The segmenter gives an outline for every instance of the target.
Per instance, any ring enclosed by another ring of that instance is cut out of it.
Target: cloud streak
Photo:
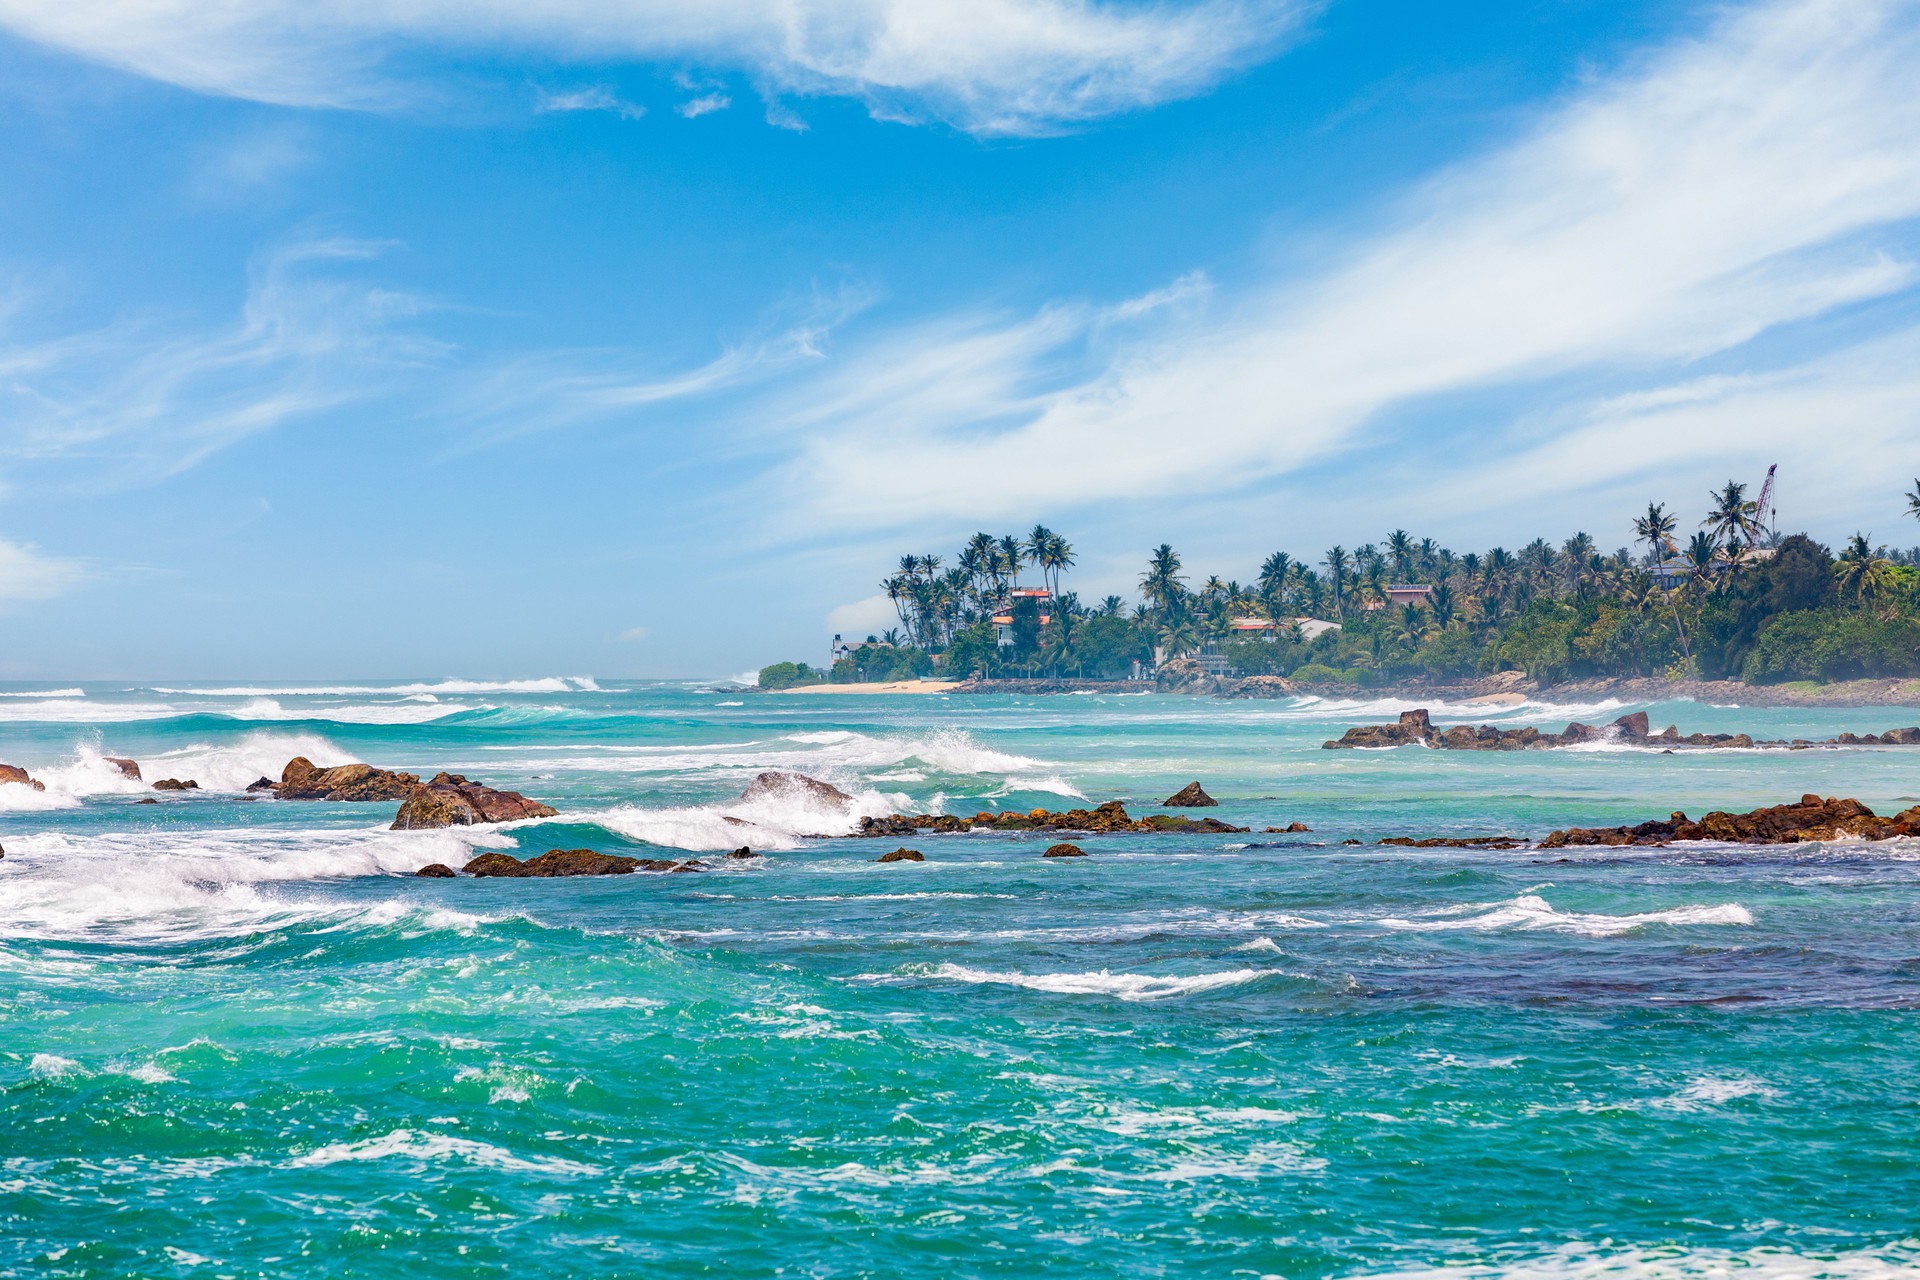
[[[1013,323],[951,318],[890,339],[788,395],[776,409],[801,445],[778,490],[806,496],[792,520],[816,528],[1014,516],[1090,498],[1144,498],[1277,476],[1324,460],[1364,439],[1385,414],[1450,394],[1533,388],[1564,375],[1638,379],[1737,348],[1768,330],[1910,288],[1916,273],[1902,252],[1920,207],[1920,100],[1910,85],[1920,54],[1920,18],[1914,4],[1804,1],[1733,13],[1703,38],[1666,49],[1556,105],[1503,150],[1443,173],[1402,199],[1373,237],[1354,243],[1324,272],[1216,294],[1204,309],[1054,307]]]
[[[86,568],[80,561],[43,554],[32,544],[0,539],[0,603],[51,598],[65,592],[89,576]]]
[[[984,135],[1044,132],[1201,91],[1272,52],[1297,28],[1303,7],[1292,0],[1156,0],[1127,4],[1079,0],[585,0],[395,0],[377,5],[336,0],[0,0],[0,23],[32,39],[189,89],[290,105],[390,107],[419,92],[396,67],[418,55],[520,54],[591,62],[687,59],[746,73],[772,95],[788,93],[854,96],[887,118],[914,120],[934,117]]]

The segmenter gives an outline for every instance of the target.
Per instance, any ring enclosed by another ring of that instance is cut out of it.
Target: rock
[[[254,793],[274,790],[277,784],[270,778],[263,776],[245,788],[246,793]]]
[[[923,832],[954,833],[976,829],[1007,831],[1044,830],[1103,833],[1130,832],[1221,833],[1245,832],[1247,828],[1235,826],[1210,817],[1197,819],[1157,813],[1137,820],[1131,818],[1120,801],[1108,801],[1093,810],[1074,809],[1058,813],[1038,808],[1025,814],[981,812],[968,819],[957,815],[890,815],[883,817],[862,817],[856,836],[900,839]]]
[[[44,784],[32,778],[25,769],[10,765],[0,764],[0,784],[18,784],[27,786],[37,791],[45,791]]]
[[[108,757],[102,757],[104,762],[115,767],[124,779],[138,782],[143,780],[140,767],[135,761],[126,758]]]
[[[390,830],[429,829],[555,816],[558,812],[551,807],[531,800],[517,792],[496,790],[470,781],[463,776],[442,772],[426,784],[413,786],[400,806]]]
[[[639,861],[639,869],[650,872],[671,873],[701,872],[707,869],[698,860],[656,859],[644,859]]]
[[[1275,699],[1295,696],[1297,689],[1291,682],[1279,676],[1267,675],[1257,675],[1243,678],[1233,683],[1232,687],[1218,690],[1218,696],[1233,698],[1264,699]]]
[[[1643,711],[1621,716],[1611,726],[1623,737],[1643,739],[1650,735],[1650,723],[1647,713]]]
[[[884,855],[875,861],[882,863],[907,862],[925,862],[924,855],[919,851],[902,847]]]
[[[140,805],[156,805],[160,803],[158,800],[151,797],[147,797],[134,802]]]
[[[444,864],[434,863],[423,867],[414,873],[416,877],[429,878],[451,878],[457,875],[455,871]]]
[[[853,797],[829,784],[802,774],[782,771],[768,771],[760,774],[748,785],[739,798],[741,802],[792,797],[798,795],[817,802],[837,806],[845,806],[853,803]]]
[[[1786,844],[1844,839],[1880,840],[1920,834],[1920,805],[1888,818],[1880,817],[1857,800],[1807,794],[1797,803],[1761,808],[1744,813],[1710,812],[1695,823],[1682,812],[1673,812],[1666,821],[1652,820],[1630,827],[1572,828],[1551,832],[1539,847],[1547,849],[1586,845],[1599,846],[1663,845],[1676,841],[1706,840],[1753,844]]]
[[[750,848],[743,846],[724,855],[729,859],[756,859],[762,856]]]
[[[1295,821],[1283,828],[1271,826],[1264,829],[1264,833],[1292,833],[1311,832],[1312,828],[1301,822]]]
[[[1379,841],[1379,845],[1418,848],[1485,848],[1499,850],[1508,850],[1526,847],[1526,842],[1518,838],[1503,836],[1449,837],[1414,838],[1401,836],[1384,838]]]
[[[1216,807],[1218,802],[1205,792],[1196,779],[1163,802],[1163,807]]]
[[[176,791],[195,790],[199,789],[197,781],[189,779],[184,781],[171,778],[159,780],[153,784],[153,789],[163,791]]]
[[[1047,848],[1042,855],[1045,858],[1061,858],[1084,857],[1088,856],[1085,851],[1070,843],[1060,843]]]
[[[1348,730],[1340,739],[1323,743],[1327,749],[1390,747],[1430,742],[1436,736],[1428,712],[1425,708],[1402,712],[1396,723],[1382,725],[1360,726]]]
[[[603,854],[587,849],[551,850],[523,861],[501,853],[482,854],[467,863],[464,870],[472,876],[487,878],[549,878],[581,876],[631,874],[642,866],[641,860],[625,856]]]
[[[272,788],[279,798],[289,800],[321,800],[359,802],[397,800],[405,799],[419,783],[418,775],[383,770],[360,762],[323,769],[316,768],[306,757],[296,757],[285,766],[280,783]]]

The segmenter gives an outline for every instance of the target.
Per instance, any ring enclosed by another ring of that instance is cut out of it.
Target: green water
[[[1915,1269],[1920,1107],[1920,929],[1913,844],[1498,853],[1343,845],[1388,834],[1517,833],[1833,793],[1891,810],[1920,793],[1920,749],[1675,755],[1623,750],[1488,755],[1321,751],[1320,741],[1399,705],[1227,704],[1182,698],[780,698],[677,685],[595,690],[555,680],[530,688],[195,692],[87,688],[85,696],[0,698],[0,759],[31,767],[48,792],[0,795],[0,1274],[29,1276],[1350,1276],[1465,1268],[1499,1276],[1904,1275]],[[821,837],[823,814],[729,803],[761,767],[798,768],[854,792],[863,810],[1056,806],[1125,796],[1137,812],[1197,776],[1249,836],[1094,836],[1086,859],[1041,861],[1047,838],[981,834],[921,839],[926,864],[874,864],[887,844]],[[561,818],[482,832],[388,833],[392,807],[247,801],[237,789],[296,753],[427,771],[449,767],[551,801]],[[743,841],[725,814],[747,817],[765,858],[694,874],[551,881],[415,880],[398,873],[484,849],[721,850]],[[1883,729],[1920,720],[1912,710],[1784,711],[1657,706],[1656,722],[1774,737]],[[197,776],[205,793],[150,806],[97,762],[100,751],[137,757],[149,776]],[[1505,725],[1611,717],[1614,707],[1543,707],[1499,713]],[[1260,834],[1298,818],[1311,834]]]

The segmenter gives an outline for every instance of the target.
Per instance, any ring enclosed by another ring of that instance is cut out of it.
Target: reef
[[[1712,841],[1767,845],[1850,839],[1879,840],[1920,835],[1920,804],[1889,817],[1882,817],[1857,800],[1806,794],[1796,803],[1759,808],[1745,813],[1710,812],[1696,822],[1677,810],[1664,820],[1653,820],[1630,826],[1599,828],[1570,828],[1551,832],[1539,845],[1543,850],[1575,846],[1659,846],[1681,841]]]
[[[391,826],[392,830],[428,829],[502,822],[557,815],[557,810],[512,791],[497,790],[471,781],[464,776],[441,772],[428,783],[414,785],[407,794]]]
[[[1026,813],[1006,812],[980,812],[969,818],[956,815],[895,815],[861,818],[857,837],[907,837],[919,832],[954,833],[972,830],[1018,831],[1062,831],[1100,833],[1183,833],[1190,834],[1241,833],[1249,830],[1214,819],[1155,814],[1133,820],[1119,801],[1109,801],[1092,810],[1076,809],[1060,812],[1036,809]]]

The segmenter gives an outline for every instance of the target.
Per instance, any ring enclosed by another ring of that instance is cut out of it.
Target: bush
[[[825,682],[827,678],[825,674],[811,668],[806,663],[780,662],[761,669],[758,678],[759,687],[769,690],[778,690],[805,684],[815,684]]]
[[[1760,632],[1743,666],[1743,677],[1758,684],[1798,680],[1832,680],[1920,675],[1920,619],[1907,615],[1885,618],[1830,609],[1784,613],[1770,620]]]
[[[1334,668],[1318,663],[1306,663],[1293,671],[1288,678],[1297,683],[1310,684],[1357,683],[1359,673],[1355,670]]]

